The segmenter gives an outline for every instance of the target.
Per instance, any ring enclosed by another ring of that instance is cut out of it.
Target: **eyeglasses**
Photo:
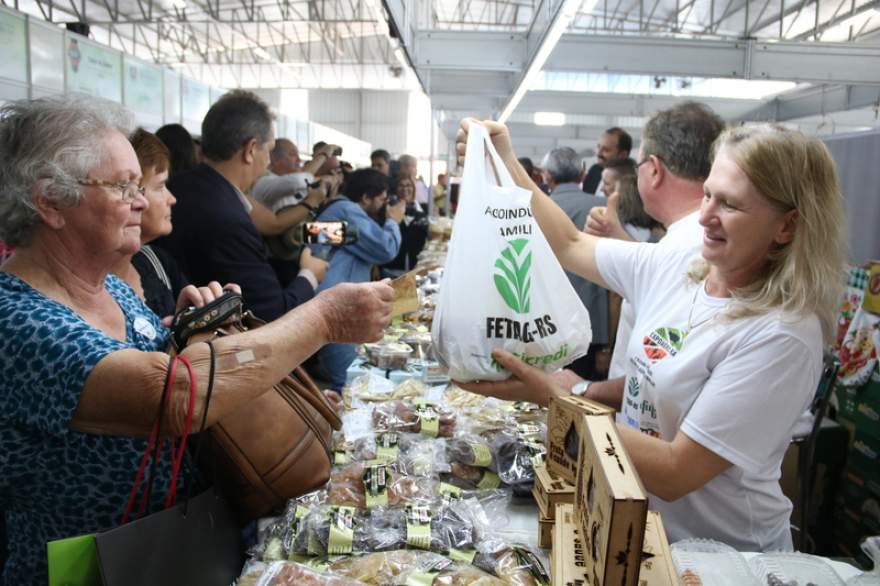
[[[106,187],[119,191],[121,197],[121,201],[125,203],[130,203],[135,200],[138,195],[145,196],[145,188],[140,186],[135,182],[111,182],[95,179],[83,179],[76,182],[83,186]]]
[[[662,158],[663,157],[661,157],[657,155],[648,155],[642,161],[638,162],[635,166],[636,170],[642,166],[644,164],[650,162],[651,158],[649,157],[653,156],[656,157],[659,161],[664,162]]]

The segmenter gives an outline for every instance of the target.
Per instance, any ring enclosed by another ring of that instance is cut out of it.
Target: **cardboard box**
[[[553,530],[553,549],[551,553],[551,586],[593,586],[602,582],[592,582],[590,578],[589,559],[585,543],[581,537],[580,530],[574,508],[570,505],[557,505],[556,516],[556,523]],[[650,510],[646,522],[646,530],[641,559],[637,576],[639,586],[679,586],[680,583],[659,513]]]
[[[546,549],[552,549],[552,536],[554,525],[554,519],[549,519],[542,515],[539,515],[538,524],[539,522],[539,530],[538,534],[539,538],[538,543],[539,547]]]
[[[551,520],[555,519],[555,505],[560,504],[574,504],[575,486],[562,478],[556,477],[549,472],[545,466],[535,467],[535,482],[533,486],[532,493],[541,512],[544,517]]]
[[[589,583],[601,585],[637,586],[639,566],[644,538],[647,513],[647,495],[623,446],[614,422],[608,416],[583,416],[583,429],[575,497],[576,512],[588,555]]]
[[[547,468],[551,473],[572,483],[576,481],[577,471],[578,453],[580,446],[582,417],[585,415],[600,416],[604,415],[613,416],[614,410],[602,404],[577,396],[568,396],[563,398],[553,399],[549,407],[547,439]]]

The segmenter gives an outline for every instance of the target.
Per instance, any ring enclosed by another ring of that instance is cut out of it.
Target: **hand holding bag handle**
[[[101,534],[96,538],[104,586],[153,586],[158,583],[167,586],[209,586],[232,583],[240,572],[243,552],[240,529],[228,504],[213,488],[190,499],[193,481],[187,483],[187,495],[184,503],[134,521],[114,530]],[[185,441],[194,413],[196,384],[194,374],[185,357],[172,357],[172,367],[180,362],[188,367],[190,378],[190,398],[184,432],[180,445],[173,453],[172,471],[173,479],[165,500],[167,506],[173,503],[176,492],[176,478],[186,454]],[[209,345],[211,362],[204,409],[200,429],[204,431],[212,394],[215,365],[214,349]],[[169,374],[160,408],[159,424],[174,378],[174,371],[169,367]],[[157,437],[161,438],[159,427],[154,425]]]
[[[323,485],[329,478],[332,461],[331,437],[332,429],[341,429],[341,420],[324,395],[301,369],[297,369],[274,386],[216,422],[209,430],[213,460],[201,463],[211,466],[220,486],[236,507],[242,521],[254,519],[284,505],[287,499],[302,495]],[[259,327],[264,324],[247,312],[243,315],[213,310],[215,304],[223,305],[222,297],[202,308],[186,310],[192,323],[198,322],[198,327],[185,326],[191,335],[186,341],[191,344],[214,337],[232,335]]]

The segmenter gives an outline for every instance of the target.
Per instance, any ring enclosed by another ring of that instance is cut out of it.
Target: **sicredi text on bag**
[[[547,370],[555,370],[586,354],[592,337],[589,314],[574,290],[532,214],[531,191],[517,186],[492,144],[484,127],[478,124],[470,124],[458,209],[432,329],[434,348],[454,380],[503,380],[511,375],[491,357],[492,348],[503,347],[528,364]]]

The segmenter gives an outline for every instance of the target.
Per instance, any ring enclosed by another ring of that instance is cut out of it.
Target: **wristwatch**
[[[572,395],[577,396],[585,396],[586,392],[593,381],[585,380],[576,383],[571,387],[571,391]]]

